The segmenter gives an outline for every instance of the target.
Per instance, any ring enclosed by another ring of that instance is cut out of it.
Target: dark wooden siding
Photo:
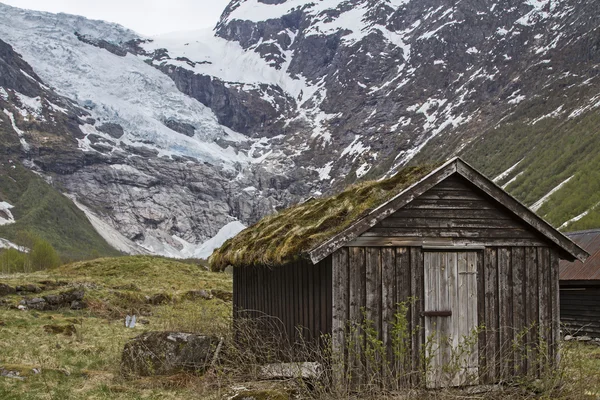
[[[390,216],[381,221],[361,235],[353,244],[360,245],[377,245],[373,242],[378,238],[385,240],[392,238],[396,240],[416,238],[445,238],[468,244],[501,245],[546,245],[539,235],[495,201],[475,187],[462,177],[452,176],[434,187]]]
[[[587,335],[596,338],[600,338],[600,287],[596,286],[563,286],[560,290],[560,314],[561,322],[564,327],[564,334]]]
[[[331,333],[332,308],[331,291],[332,282],[331,263],[331,256],[314,266],[310,261],[303,260],[286,265],[272,268],[257,266],[235,267],[233,272],[234,302],[234,317],[239,318],[263,319],[269,328],[277,331],[272,333],[281,334],[291,342],[303,340],[315,343],[319,341],[322,335]]]

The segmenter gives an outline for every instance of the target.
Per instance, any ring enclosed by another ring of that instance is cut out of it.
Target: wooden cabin
[[[385,352],[374,357],[384,363],[392,380],[435,387],[494,382],[540,371],[542,363],[557,359],[557,344],[559,340],[559,259],[584,261],[587,253],[464,161],[455,158],[438,167],[407,167],[388,180],[360,184],[329,198],[314,199],[265,218],[224,244],[210,259],[214,269],[233,265],[235,318],[270,316],[278,320],[291,343],[301,338],[317,342],[322,335],[330,335],[334,351],[341,360],[345,372],[354,371],[359,384],[369,363],[367,334],[375,332]],[[398,330],[398,314],[407,326]],[[395,351],[400,339],[403,352]]]
[[[578,336],[589,336],[593,338],[600,338],[600,229],[567,233],[566,235],[577,244],[588,252],[590,256],[585,262],[578,260],[573,261],[561,260],[560,265],[560,315],[563,328],[563,333]]]

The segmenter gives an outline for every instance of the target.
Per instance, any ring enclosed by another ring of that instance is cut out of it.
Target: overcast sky
[[[230,0],[0,0],[3,3],[18,7],[57,13],[62,12],[84,16],[91,19],[100,19],[121,24],[141,34],[152,35],[169,32],[200,29],[214,26],[222,12]]]

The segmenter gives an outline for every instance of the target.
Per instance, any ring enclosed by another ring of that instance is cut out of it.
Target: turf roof
[[[209,260],[212,269],[216,270],[223,269],[229,265],[237,266],[264,265],[274,266],[284,264],[306,256],[309,251],[345,229],[366,215],[375,208],[386,202],[431,172],[437,166],[429,165],[428,166],[406,167],[390,178],[384,180],[364,182],[351,186],[339,194],[330,197],[315,199],[296,205],[272,215],[266,217],[227,241],[213,253]]]

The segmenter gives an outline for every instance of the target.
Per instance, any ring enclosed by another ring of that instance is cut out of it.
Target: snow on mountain
[[[226,164],[231,167],[235,163],[248,163],[248,158],[232,149],[222,148],[214,142],[218,138],[229,138],[229,131],[220,126],[211,110],[195,100],[177,90],[172,80],[134,55],[120,56],[81,41],[73,32],[119,43],[137,38],[136,34],[116,25],[63,14],[57,15],[27,11],[0,5],[0,11],[4,16],[0,29],[0,36],[10,42],[45,82],[56,88],[59,93],[69,97],[88,110],[99,125],[109,122],[121,125],[126,133],[119,140],[121,144],[131,146],[144,145],[158,151],[158,155],[172,155],[193,157],[203,161]],[[193,126],[196,133],[190,138],[165,126],[165,121],[170,119]],[[90,125],[82,129],[86,136],[91,134],[110,139],[109,135]],[[84,150],[89,150],[89,142],[83,139],[79,145]]]
[[[5,225],[14,223],[15,221],[14,217],[10,210],[14,207],[10,204],[6,202],[0,202],[0,225]]]
[[[32,164],[63,187],[110,227],[140,249],[172,256],[207,255],[214,244],[265,215],[316,193],[330,193],[359,179],[387,176],[408,163],[430,162],[461,153],[491,174],[501,186],[516,190],[531,205],[547,194],[542,211],[560,191],[578,181],[578,170],[570,169],[557,181],[542,175],[531,191],[532,175],[543,169],[544,152],[561,141],[548,131],[570,129],[574,132],[579,121],[598,112],[600,102],[597,42],[600,10],[598,3],[572,0],[509,0],[501,5],[491,0],[452,2],[439,0],[232,0],[214,30],[176,33],[147,38],[113,24],[61,14],[57,15],[20,10],[0,4],[0,37],[11,43],[44,82],[74,102],[82,112],[75,118],[64,103],[45,106],[76,121],[77,131],[70,137],[79,153],[41,152],[22,118],[45,119],[35,95],[0,88],[0,99],[16,99],[13,107],[5,112]],[[508,143],[496,144],[500,136],[520,145],[507,154]],[[573,176],[572,182],[551,192],[559,182]]]

